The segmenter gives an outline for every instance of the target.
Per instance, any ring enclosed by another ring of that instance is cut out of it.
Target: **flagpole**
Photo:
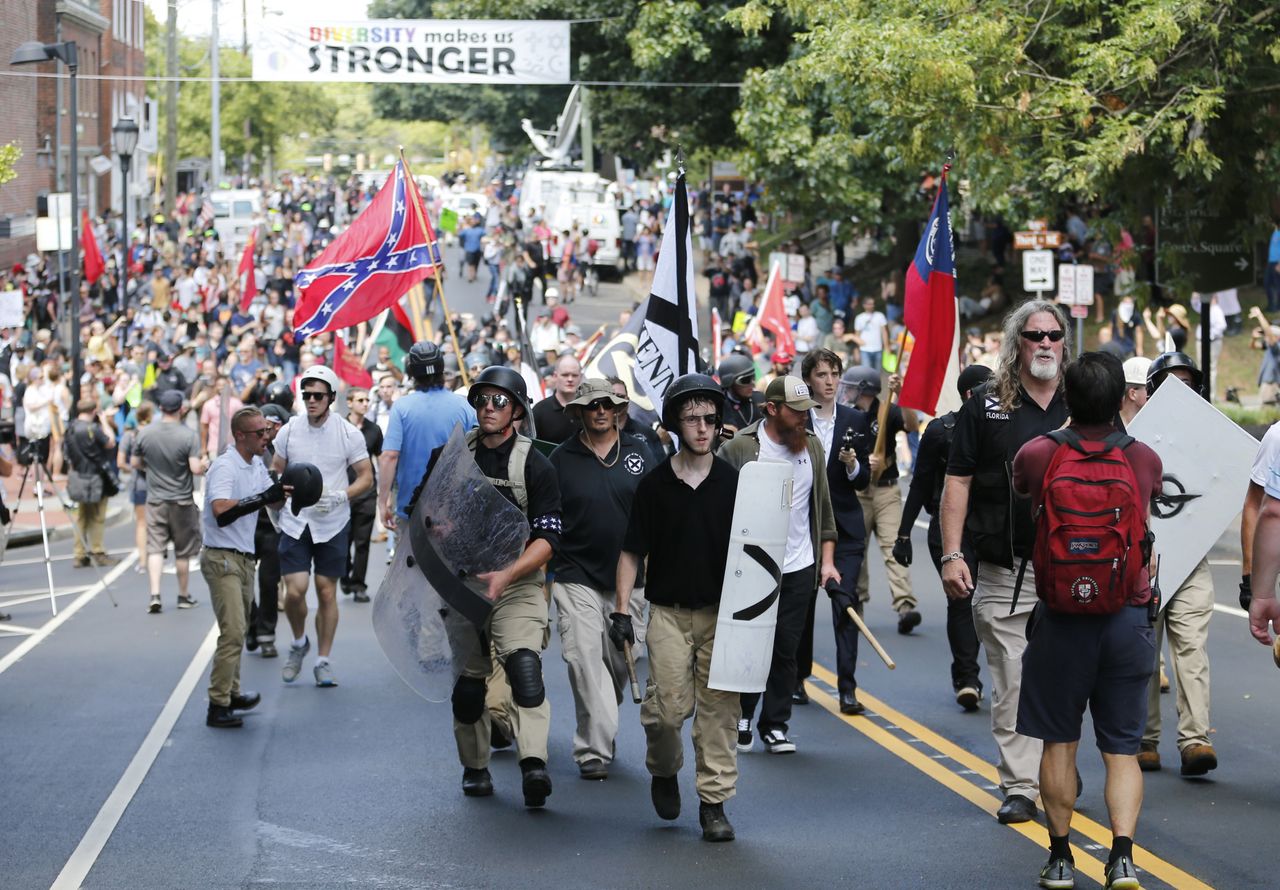
[[[458,360],[460,373],[465,386],[470,387],[469,377],[456,334],[456,329],[452,323],[450,311],[441,284],[443,265],[437,261],[438,239],[428,246],[429,257],[433,267],[434,290],[441,302],[444,313],[444,320]],[[424,233],[427,229],[421,196],[414,181],[403,152],[403,147],[399,146],[399,157],[417,199],[412,201],[416,217]]]
[[[362,353],[361,362],[362,368],[367,362],[377,338],[381,333],[385,325],[387,317],[390,313],[390,308],[383,310],[377,317],[366,341],[365,348]]]
[[[891,387],[888,396],[880,405],[877,418],[878,428],[873,453],[885,457],[889,410],[898,391]],[[900,361],[907,334],[905,325],[898,338],[894,353],[894,375],[900,374]],[[883,472],[883,466],[881,470],[872,472],[872,484],[876,484]]]

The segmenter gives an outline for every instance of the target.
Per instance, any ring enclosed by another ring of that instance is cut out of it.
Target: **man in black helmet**
[[[921,438],[908,495],[892,552],[894,559],[905,568],[913,562],[911,531],[922,507],[931,516],[927,537],[930,555],[940,577],[942,549],[940,506],[947,464],[955,431],[957,412],[953,411],[939,416],[929,423]],[[979,644],[973,622],[970,598],[947,599],[947,636],[952,655],[951,675],[956,701],[966,712],[976,711],[983,694],[978,661]],[[981,365],[971,365],[959,374],[957,386],[963,401],[969,401],[975,389],[992,377],[991,369]],[[972,573],[976,571],[976,557],[967,537],[962,537],[962,551]]]
[[[1168,595],[1154,626],[1156,651],[1160,652],[1163,636],[1168,636],[1176,685],[1176,704],[1181,775],[1191,777],[1203,776],[1218,766],[1216,751],[1210,740],[1210,669],[1207,651],[1207,636],[1214,611],[1215,591],[1206,555],[1173,595]],[[1153,395],[1158,387],[1175,385],[1177,380],[1199,393],[1204,376],[1189,356],[1179,351],[1159,355],[1148,368],[1148,394]],[[1161,728],[1159,675],[1157,671],[1151,680],[1148,694],[1146,723],[1138,758],[1142,771],[1155,771],[1162,768],[1158,749]]]
[[[760,419],[763,415],[764,394],[755,388],[756,368],[751,356],[735,353],[724,357],[716,371],[725,396],[723,428],[726,435],[731,435]]]
[[[278,549],[279,532],[266,511],[258,511],[254,538],[254,553],[258,563],[258,596],[252,604],[245,636],[247,651],[260,650],[261,658],[275,658],[279,654],[275,645],[275,635],[278,619],[281,574]],[[265,421],[265,451],[262,462],[270,464],[275,456],[274,441],[278,432],[291,417],[290,413],[278,404],[270,402],[260,409]],[[291,402],[292,394],[286,385],[282,384]]]
[[[617,601],[609,637],[619,650],[635,640],[629,605],[642,562],[647,556],[645,594],[651,607],[646,640],[649,657],[649,678],[640,714],[647,741],[646,766],[651,775],[651,798],[658,816],[671,821],[680,815],[679,773],[684,761],[682,727],[691,714],[694,720],[695,780],[700,804],[699,817],[705,841],[731,841],[735,833],[724,812],[723,803],[734,795],[738,772],[734,727],[740,712],[738,694],[712,689],[707,685],[739,476],[735,468],[715,456],[712,449],[719,433],[725,394],[709,376],[692,374],[677,378],[668,389],[662,408],[662,425],[681,441],[680,450],[643,478],[637,488],[617,567]]]
[[[494,786],[488,768],[492,735],[490,714],[486,704],[487,682],[495,660],[505,671],[510,687],[512,705],[507,711],[518,752],[525,806],[542,807],[553,789],[546,767],[551,704],[546,699],[540,655],[548,625],[548,607],[543,591],[546,564],[559,546],[562,528],[560,495],[556,473],[548,459],[533,447],[532,440],[517,433],[514,425],[530,411],[524,379],[513,369],[492,365],[475,378],[467,396],[479,422],[466,436],[478,467],[502,494],[524,512],[529,521],[530,537],[522,556],[505,569],[477,575],[494,605],[482,630],[487,645],[477,644],[456,682],[452,694],[455,740],[464,770],[462,785],[465,796],[492,796]],[[434,456],[423,482],[434,467]]]
[[[472,430],[476,424],[475,412],[462,397],[443,388],[444,357],[439,347],[433,342],[424,341],[414,344],[405,360],[406,374],[415,380],[415,392],[400,398],[393,403],[378,465],[378,487],[383,523],[389,531],[394,531],[399,518],[407,518],[410,513],[408,505],[415,489],[424,476],[432,453],[446,443],[456,423],[461,423],[464,430]],[[392,502],[393,484],[398,495]]]

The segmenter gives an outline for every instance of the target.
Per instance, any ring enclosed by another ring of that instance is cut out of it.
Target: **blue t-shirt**
[[[461,422],[465,432],[478,425],[474,409],[459,395],[441,388],[418,390],[397,400],[392,407],[382,450],[399,452],[395,480],[397,487],[397,512],[406,518],[409,501],[425,473],[433,451],[446,443],[456,424]]]
[[[470,253],[480,252],[482,248],[482,241],[484,234],[484,228],[477,226],[471,226],[464,229],[458,234],[464,251]]]
[[[1273,231],[1269,244],[1268,262],[1272,264],[1280,263],[1280,229]]]

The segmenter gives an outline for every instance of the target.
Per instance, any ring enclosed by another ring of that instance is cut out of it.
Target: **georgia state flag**
[[[944,167],[938,193],[926,228],[912,263],[908,266],[905,285],[905,325],[916,340],[903,382],[898,404],[932,415],[937,414],[940,396],[954,392],[959,372],[959,322],[955,283],[955,265],[946,181],[949,165]]]

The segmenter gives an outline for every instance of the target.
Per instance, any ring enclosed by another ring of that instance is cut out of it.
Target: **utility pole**
[[[247,20],[247,0],[242,0],[242,56],[248,57]]]
[[[177,148],[178,86],[177,78],[179,69],[177,39],[177,0],[168,0],[168,9],[166,43],[166,109],[164,183],[164,210],[166,214],[172,214],[176,208],[178,146]]]
[[[593,133],[590,106],[590,89],[584,85],[580,87],[580,138],[582,157],[582,168],[584,173],[594,172],[594,161]]]
[[[220,108],[219,41],[218,16],[220,0],[212,0],[211,59],[212,63],[211,98],[211,170],[212,188],[221,188],[222,172],[220,142]]]

